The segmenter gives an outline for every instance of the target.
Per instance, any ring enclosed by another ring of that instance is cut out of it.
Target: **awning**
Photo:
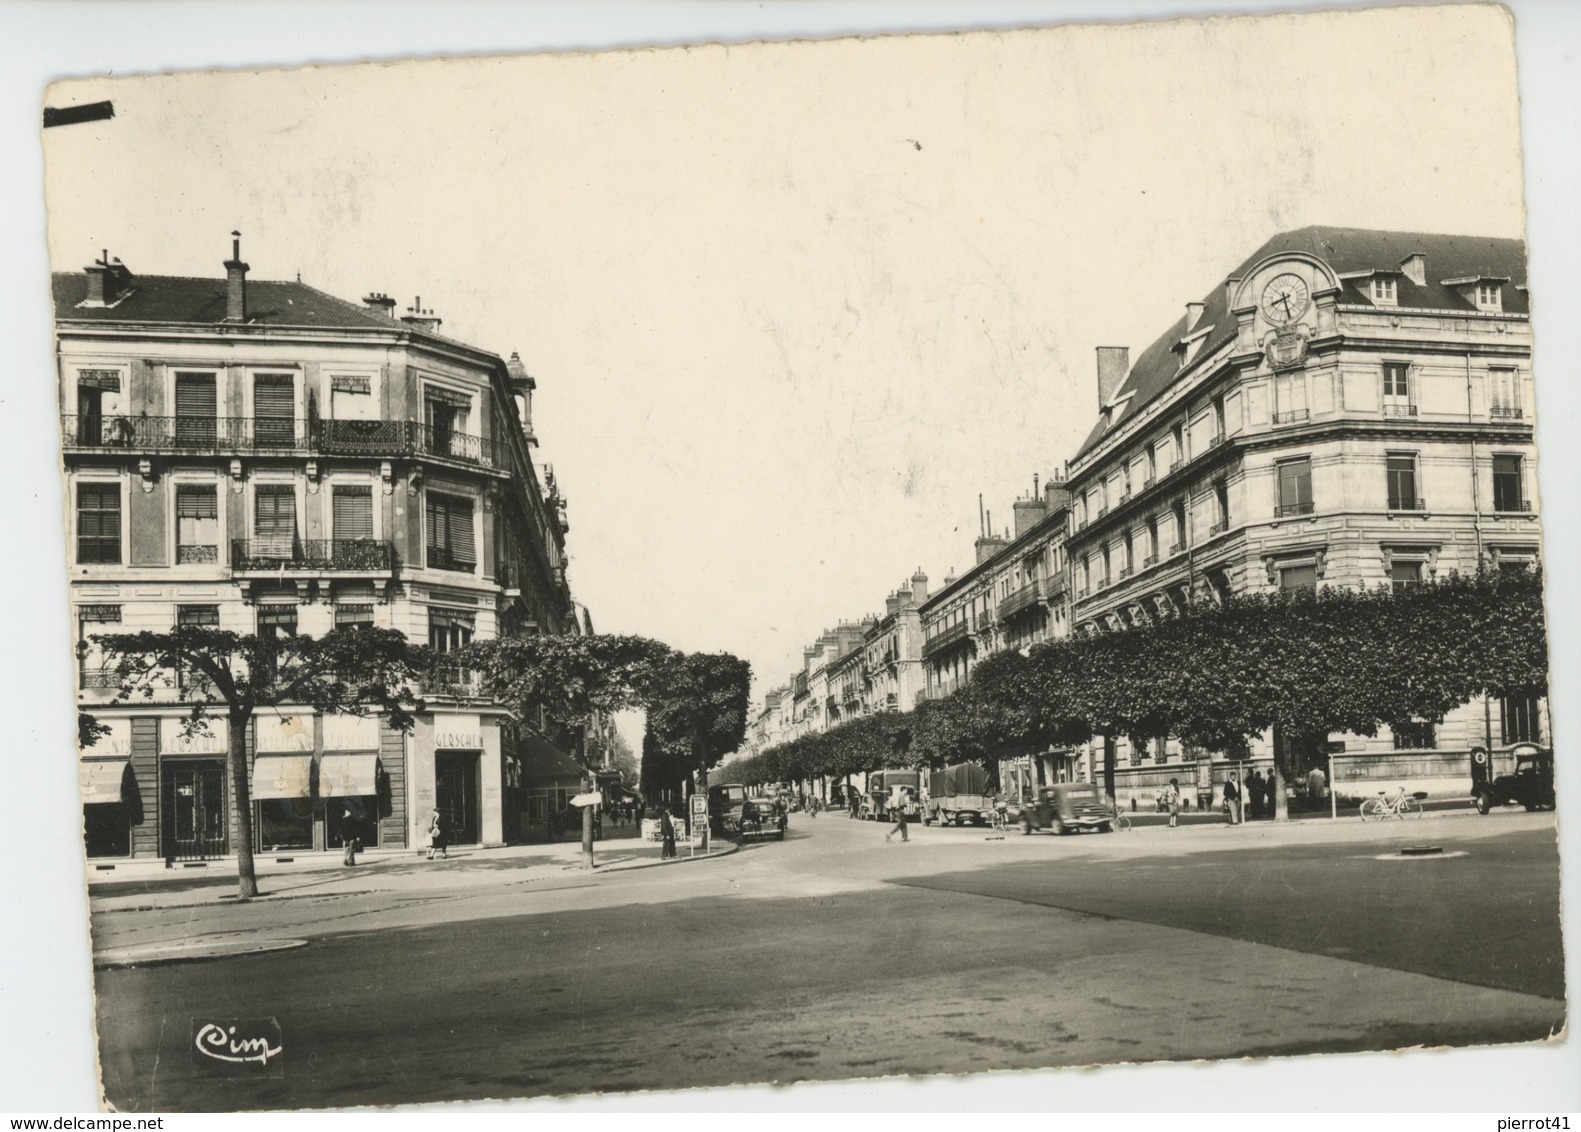
[[[373,753],[324,754],[320,760],[319,793],[320,798],[339,798],[373,796],[378,794],[379,756]]]
[[[307,753],[295,754],[264,754],[257,757],[254,767],[252,796],[254,801],[311,798],[312,755]]]
[[[123,780],[130,761],[123,759],[97,760],[84,760],[79,763],[79,783],[83,804],[120,804],[123,800]]]

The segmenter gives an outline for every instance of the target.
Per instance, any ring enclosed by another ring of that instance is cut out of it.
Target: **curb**
[[[597,866],[591,871],[610,873],[660,867],[665,867],[695,862],[721,859],[736,854],[741,848],[739,843],[726,841],[723,849],[700,856],[677,857],[671,860],[655,860],[626,865],[620,865],[601,870]]]

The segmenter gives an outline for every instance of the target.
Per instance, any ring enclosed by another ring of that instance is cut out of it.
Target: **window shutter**
[[[216,416],[217,407],[215,378],[211,375],[178,374],[176,378],[176,415],[180,417],[212,419]]]
[[[457,499],[451,501],[450,535],[452,552],[458,561],[470,564],[476,563],[475,546],[473,528],[473,509],[470,501]]]
[[[289,375],[258,375],[254,383],[254,416],[259,419],[292,419],[294,415],[294,379]]]
[[[333,539],[338,540],[370,540],[374,538],[371,487],[336,487],[333,492]]]
[[[209,519],[217,519],[217,495],[215,486],[205,485],[179,485],[177,489],[176,502],[177,518],[194,520]]]
[[[293,487],[285,485],[259,485],[255,495],[255,536],[260,545],[256,552],[264,556],[290,557],[293,550],[296,531],[295,496]]]

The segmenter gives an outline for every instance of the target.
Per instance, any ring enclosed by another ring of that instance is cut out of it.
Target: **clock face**
[[[1283,273],[1272,279],[1263,291],[1259,308],[1270,321],[1281,325],[1293,322],[1305,312],[1310,302],[1310,293],[1306,281],[1294,273]]]

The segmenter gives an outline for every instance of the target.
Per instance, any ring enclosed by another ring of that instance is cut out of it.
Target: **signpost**
[[[690,799],[690,821],[692,836],[690,840],[693,853],[698,842],[697,832],[700,827],[706,834],[709,819],[708,810],[708,799],[706,793],[694,793]]]

